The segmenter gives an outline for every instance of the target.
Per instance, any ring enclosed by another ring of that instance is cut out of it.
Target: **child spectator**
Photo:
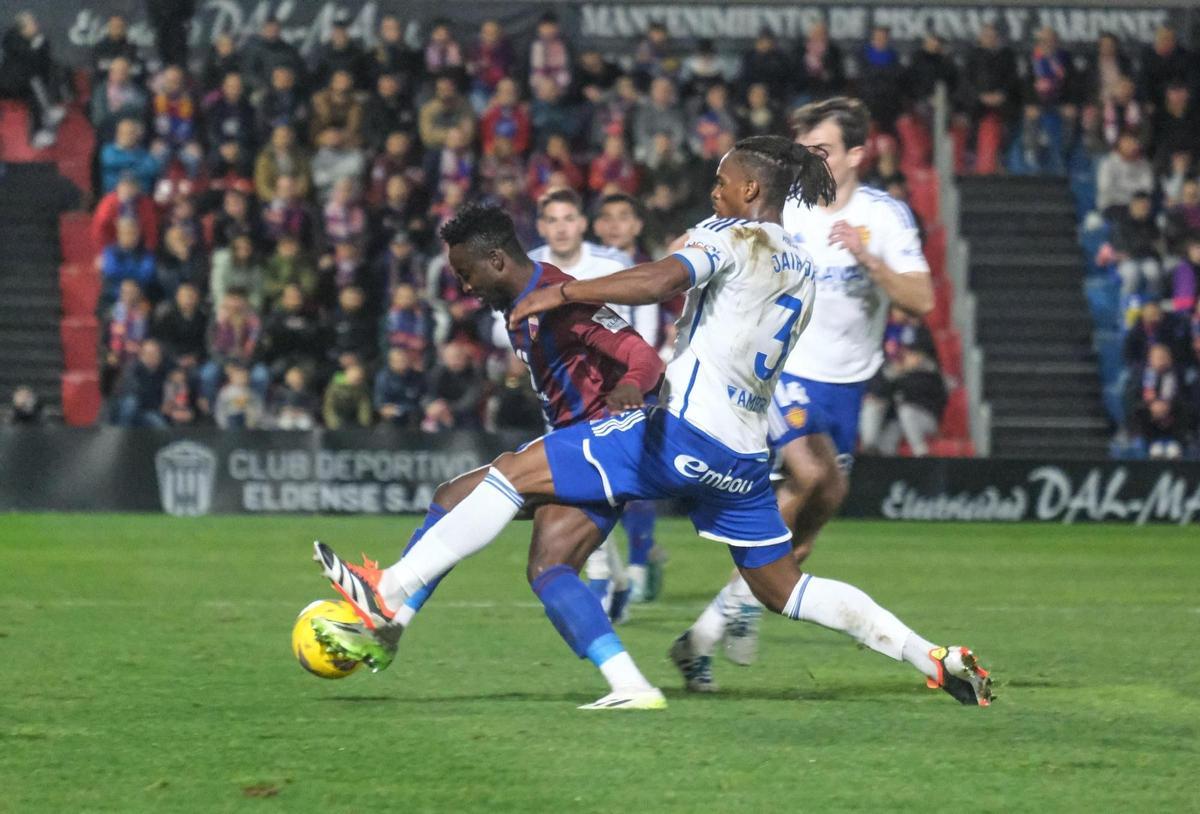
[[[193,423],[195,419],[195,411],[192,405],[192,395],[187,373],[183,368],[173,368],[168,375],[164,387],[164,396],[161,411],[171,425],[187,425]]]
[[[355,90],[353,77],[347,69],[337,69],[331,76],[328,86],[314,95],[312,99],[312,118],[310,124],[311,134],[314,139],[326,129],[335,128],[342,132],[346,144],[355,147],[360,146],[363,134],[363,107]]]
[[[258,256],[254,242],[248,234],[241,234],[234,238],[227,248],[220,249],[213,253],[210,292],[213,305],[219,310],[228,292],[233,289],[240,290],[255,311],[261,310],[263,302],[265,270]]]
[[[157,258],[155,282],[153,286],[156,300],[173,300],[180,285],[188,283],[202,291],[206,286],[208,273],[208,265],[203,254],[196,245],[191,233],[183,226],[171,226],[165,231],[163,246]]]
[[[280,430],[295,430],[304,431],[312,429],[316,422],[317,403],[315,397],[309,392],[307,378],[303,370],[297,366],[286,370],[283,386],[276,391],[271,408],[274,428]]]
[[[424,370],[431,361],[434,323],[428,305],[419,298],[414,287],[408,283],[399,283],[393,290],[391,306],[383,320],[387,345],[392,350],[400,350],[407,354],[411,366],[417,370]]]
[[[482,115],[480,123],[480,134],[482,150],[486,156],[493,153],[495,140],[502,137],[508,139],[514,153],[524,155],[531,145],[531,124],[528,109],[520,100],[518,86],[515,80],[507,77],[501,79],[495,87],[495,91]]]
[[[1150,458],[1179,459],[1187,436],[1187,418],[1179,375],[1175,368],[1171,351],[1163,343],[1150,346],[1147,364],[1138,381],[1133,384],[1137,390],[1133,398],[1133,408],[1130,412],[1132,434],[1148,448]]]
[[[266,204],[276,196],[278,179],[283,176],[290,176],[293,180],[296,195],[302,198],[309,193],[311,171],[309,159],[301,147],[296,144],[295,133],[291,127],[285,124],[275,127],[271,132],[270,142],[259,154],[255,162],[254,175],[255,191],[261,201]]]
[[[117,123],[113,141],[104,145],[101,150],[100,161],[102,192],[107,193],[113,190],[124,173],[128,172],[137,177],[141,190],[152,190],[161,170],[161,165],[141,143],[143,131],[138,119],[126,118]]]
[[[262,398],[250,387],[250,375],[245,365],[238,362],[229,362],[225,368],[227,381],[218,394],[214,410],[214,418],[217,426],[223,430],[255,429],[259,427],[263,417],[264,409]]]
[[[314,302],[318,292],[318,276],[315,268],[302,251],[302,246],[295,236],[285,233],[278,239],[275,252],[268,260],[265,267],[263,287],[264,301],[268,309],[272,308],[288,286],[295,286],[300,293],[303,302],[310,303]]]
[[[132,218],[137,222],[140,233],[146,236],[147,248],[153,250],[157,247],[158,229],[158,211],[150,197],[142,193],[138,177],[133,172],[126,172],[120,176],[115,188],[100,200],[92,217],[91,234],[94,245],[104,247],[116,240],[116,225],[119,218]]]
[[[167,370],[164,362],[161,348],[155,340],[149,339],[142,343],[136,359],[127,364],[119,381],[111,415],[112,424],[125,427],[166,427],[167,420],[162,411]]]
[[[341,178],[350,178],[356,181],[363,177],[365,169],[365,157],[362,151],[349,144],[344,132],[336,127],[328,127],[321,131],[318,140],[319,148],[312,162],[312,181],[319,202],[323,203],[327,201],[334,184]]]
[[[1112,244],[1117,262],[1117,271],[1122,283],[1122,293],[1128,296],[1148,287],[1150,296],[1156,296],[1161,293],[1162,269],[1158,246],[1161,236],[1158,228],[1151,215],[1151,201],[1148,192],[1138,192],[1133,197],[1127,209],[1118,213],[1113,227]]]
[[[116,227],[116,241],[104,248],[98,261],[102,277],[102,292],[100,300],[102,308],[116,301],[121,284],[127,280],[133,281],[144,291],[155,282],[156,269],[153,256],[143,248],[137,221],[131,218],[119,218]]]
[[[365,371],[361,364],[352,364],[343,371],[334,375],[326,390],[323,403],[323,416],[326,427],[332,430],[353,427],[370,427],[372,419],[373,411],[371,398],[365,383]]]
[[[421,423],[422,430],[433,433],[448,429],[478,429],[480,425],[480,408],[483,392],[482,376],[473,364],[469,350],[462,343],[452,342],[442,348],[441,363],[434,368],[428,379],[428,388],[424,401],[424,417]]]
[[[111,61],[107,78],[93,90],[91,101],[90,119],[96,131],[96,138],[103,142],[113,139],[118,121],[127,118],[140,120],[145,117],[148,105],[147,94],[132,79],[130,62],[120,55]]]
[[[388,351],[386,366],[376,374],[374,392],[374,407],[381,419],[399,427],[416,428],[422,416],[421,398],[424,390],[424,378],[420,371],[413,366],[409,356],[404,349],[395,347]]]

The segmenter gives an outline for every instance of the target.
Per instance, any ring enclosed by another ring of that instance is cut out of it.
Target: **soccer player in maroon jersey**
[[[579,303],[529,318],[508,333],[515,352],[528,366],[549,427],[558,429],[578,422],[601,419],[644,406],[647,397],[656,394],[665,367],[659,355],[622,319],[607,307]],[[616,691],[638,680],[651,688],[625,651],[595,595],[582,582],[577,574],[589,555],[603,543],[621,516],[623,508],[605,503],[579,506],[544,503],[533,510],[533,533],[527,568],[528,581],[545,605],[548,616],[578,656],[592,659]],[[551,264],[532,261],[518,242],[511,218],[498,207],[468,206],[442,228],[441,235],[449,246],[450,262],[466,291],[505,315],[529,293],[539,288],[556,287],[574,279]],[[410,549],[435,523],[489,476],[487,465],[439,486],[425,519],[409,541]],[[394,614],[394,632],[403,630],[430,596],[440,579],[412,597]],[[580,602],[595,606],[589,630],[581,636],[578,625],[564,625],[562,607],[577,608]],[[323,619],[315,624],[319,637],[323,626],[338,626],[341,646],[350,626]]]

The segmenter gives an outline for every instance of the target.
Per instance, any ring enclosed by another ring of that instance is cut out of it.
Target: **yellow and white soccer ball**
[[[339,679],[347,676],[362,666],[361,662],[334,658],[315,637],[311,622],[314,617],[323,617],[333,620],[347,622],[358,622],[359,618],[350,605],[345,601],[318,600],[311,603],[300,612],[292,632],[292,647],[294,655],[301,666],[311,674],[328,679]]]

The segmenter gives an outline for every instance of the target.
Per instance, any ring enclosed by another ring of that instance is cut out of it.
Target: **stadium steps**
[[[960,178],[961,232],[970,245],[969,285],[977,301],[977,339],[984,353],[984,394],[992,406],[992,453],[998,457],[1045,457],[1079,459],[1105,456],[1112,427],[1104,412],[1096,358],[1092,343],[1092,323],[1083,293],[1084,263],[1076,242],[1077,224],[1074,205],[1066,179],[988,176]]]
[[[49,414],[54,415],[60,410],[63,357],[60,335],[61,297],[58,280],[58,269],[61,259],[58,236],[58,219],[62,211],[79,205],[81,195],[75,185],[61,175],[56,164],[44,161],[0,164],[0,244],[5,262],[0,263],[0,398],[6,402],[17,385],[27,384],[34,388]],[[6,141],[4,155],[13,155]],[[0,135],[7,137],[12,134],[5,130]]]

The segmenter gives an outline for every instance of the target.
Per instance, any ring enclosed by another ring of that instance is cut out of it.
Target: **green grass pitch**
[[[303,672],[290,656],[289,631],[296,613],[311,599],[333,596],[309,560],[311,538],[321,536],[347,555],[363,550],[386,561],[397,553],[416,519],[235,517],[182,520],[153,516],[0,516],[0,812],[278,811],[283,812],[639,812],[914,811],[1200,811],[1200,670],[1200,535],[1195,528],[834,523],[810,562],[813,572],[854,582],[931,640],[972,645],[996,675],[998,701],[989,709],[965,708],[924,687],[915,672],[823,630],[771,617],[764,623],[762,659],[749,669],[718,663],[719,696],[688,697],[664,652],[726,577],[730,561],[720,546],[695,539],[682,520],[662,521],[658,534],[671,553],[663,602],[639,608],[619,632],[648,676],[668,692],[670,709],[651,713],[583,713],[574,708],[606,691],[597,672],[568,653],[522,579],[529,526],[517,523],[497,544],[453,573],[403,641],[401,657],[389,672],[324,682]]]

